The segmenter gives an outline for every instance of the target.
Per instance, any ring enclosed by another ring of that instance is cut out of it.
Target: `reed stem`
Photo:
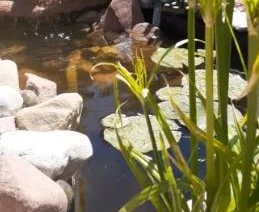
[[[215,163],[213,142],[214,134],[214,113],[213,90],[213,48],[214,34],[213,25],[206,25],[205,28],[205,37],[206,59],[205,63],[206,73],[206,112],[207,110],[206,123],[207,136],[208,138],[206,148],[206,174],[207,196],[207,207],[208,211],[209,211],[213,201],[213,198],[215,194]]]

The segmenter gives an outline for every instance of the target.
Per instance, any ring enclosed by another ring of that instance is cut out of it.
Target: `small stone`
[[[31,90],[23,90],[22,89],[21,94],[23,98],[23,102],[24,100],[23,106],[28,107],[33,106],[39,103],[39,100],[37,95]]]
[[[26,78],[27,78],[25,86],[25,90],[31,90],[38,96],[39,100],[39,102],[43,102],[52,98],[56,96],[57,94],[57,85],[56,83],[44,78],[42,78],[33,74],[29,73],[25,73]]]

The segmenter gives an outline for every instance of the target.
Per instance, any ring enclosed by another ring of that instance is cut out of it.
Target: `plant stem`
[[[196,84],[195,73],[195,64],[194,60],[195,52],[195,11],[196,0],[189,0],[188,3],[189,8],[188,11],[188,62],[189,84],[189,99],[190,115],[190,119],[195,125],[197,122],[196,99],[196,92],[195,88]],[[192,154],[191,163],[191,169],[193,173],[193,174],[198,175],[198,149],[197,140],[194,134],[192,132],[190,135],[190,141],[191,145],[190,149]],[[195,204],[194,197],[193,195],[193,204]]]
[[[240,211],[247,211],[249,206],[249,200],[251,188],[251,170],[254,156],[254,152],[256,147],[256,137],[257,115],[257,100],[258,96],[257,93],[258,89],[254,89],[251,93],[248,93],[248,97],[247,118],[247,130],[246,143],[244,151],[244,160],[242,173],[243,175],[242,181],[242,185],[240,199]],[[258,48],[258,38],[254,33],[249,33],[248,42],[248,66],[249,74],[248,72],[249,77],[251,76],[252,68],[256,57],[259,53]]]
[[[162,182],[165,178],[164,177],[164,169],[162,159],[159,154],[159,153],[156,142],[150,119],[148,111],[147,99],[146,101],[145,97],[142,103],[142,107],[145,117],[147,125],[150,138],[152,145],[154,160],[158,167],[158,171]]]
[[[213,30],[213,25],[209,26],[210,25],[206,25],[205,28],[205,37],[206,59],[205,63],[206,73],[206,109],[207,113],[206,120],[206,124],[207,134],[208,138],[206,148],[206,174],[207,196],[207,210],[209,211],[213,201],[213,198],[215,194],[215,168],[214,149],[213,145],[214,131],[214,113],[213,90],[213,45],[214,41]]]
[[[229,73],[231,57],[231,34],[228,28],[227,21],[223,22],[223,16],[228,16],[224,19],[228,19],[232,20],[232,16],[234,4],[234,0],[230,0],[225,2],[226,10],[226,14],[224,14],[224,8],[221,8],[218,15],[217,15],[215,27],[215,33],[217,60],[217,71],[218,93],[218,116],[220,129],[216,131],[217,135],[219,139],[223,144],[228,145],[228,97]],[[225,195],[219,198],[219,209],[220,211],[224,210],[228,206],[230,199],[230,185],[228,180],[225,185],[222,192]],[[222,158],[217,155],[217,166],[218,164],[217,170],[219,171],[218,184],[221,184],[227,173],[228,163]]]

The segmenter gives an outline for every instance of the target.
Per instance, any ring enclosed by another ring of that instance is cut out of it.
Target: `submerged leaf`
[[[133,116],[128,117],[122,114],[122,122],[123,124],[118,127],[118,132],[123,142],[130,143],[133,147],[139,151],[144,152],[148,152],[152,150],[152,145],[150,140],[145,118],[143,115]],[[101,123],[105,127],[104,134],[104,139],[117,149],[120,149],[118,143],[116,136],[115,129],[113,128],[114,124],[113,122],[114,118],[114,114],[112,114],[102,119]],[[154,116],[150,116],[151,121],[157,144],[157,145],[160,150],[160,138],[159,140],[160,127],[155,117]],[[169,126],[175,137],[179,141],[181,136],[181,132],[177,131],[180,127],[173,121],[168,121]],[[165,142],[166,148],[170,148],[168,142]]]
[[[229,84],[228,95],[230,99],[234,99],[239,95],[240,91],[240,90],[244,89],[247,84],[247,82],[242,78],[239,75],[230,73],[229,76]],[[170,91],[174,98],[178,100],[180,100],[185,97],[188,97],[189,93],[189,88],[188,75],[185,75],[182,80],[182,86],[180,87],[169,87]],[[205,83],[206,79],[205,78],[205,73],[206,73],[204,69],[199,69],[195,71],[196,81],[196,86],[197,88],[204,97],[206,92]],[[168,88],[163,88],[159,89],[156,93],[156,94],[160,100],[165,101],[169,101]],[[218,100],[217,89],[217,70],[214,70],[213,93],[214,91],[214,100]]]

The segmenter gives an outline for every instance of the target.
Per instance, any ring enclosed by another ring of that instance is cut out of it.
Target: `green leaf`
[[[165,193],[170,191],[170,187],[168,182],[167,181],[163,181],[165,182],[158,183],[147,187],[143,189],[140,193],[136,195],[127,203],[118,211],[121,212],[128,212],[132,211],[142,204],[151,199],[151,198],[158,197],[160,194]]]

